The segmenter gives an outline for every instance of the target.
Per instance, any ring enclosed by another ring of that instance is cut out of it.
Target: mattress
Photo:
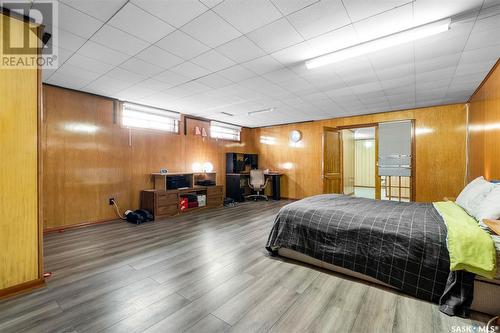
[[[444,313],[466,316],[472,300],[474,274],[462,271],[450,271],[449,255],[446,244],[447,229],[445,223],[432,204],[411,202],[405,203],[367,199],[338,195],[319,195],[297,201],[282,208],[277,216],[265,248],[275,255],[281,247],[299,252],[327,263],[369,276],[415,297],[438,303]]]

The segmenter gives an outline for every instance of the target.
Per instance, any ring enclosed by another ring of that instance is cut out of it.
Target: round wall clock
[[[294,142],[295,143],[299,142],[302,138],[302,133],[298,130],[292,130],[289,135],[290,141]]]

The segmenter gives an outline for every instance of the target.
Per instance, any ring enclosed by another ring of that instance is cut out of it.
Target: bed
[[[265,248],[270,252],[366,280],[388,286],[418,298],[440,304],[440,310],[450,315],[467,316],[469,309],[497,315],[500,311],[500,280],[478,278],[473,274],[462,270],[450,272],[450,259],[447,247],[447,227],[439,213],[431,203],[406,203],[359,198],[341,195],[318,195],[294,202],[282,208],[277,216]]]

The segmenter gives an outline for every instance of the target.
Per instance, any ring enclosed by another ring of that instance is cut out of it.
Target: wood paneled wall
[[[480,87],[470,99],[469,108],[469,171],[468,178],[471,180],[481,175],[488,179],[500,179],[500,75],[500,59],[493,68]]]
[[[45,119],[43,125],[45,129],[45,135],[43,139],[44,165],[44,183],[45,189],[43,201],[45,229],[54,229],[88,223],[111,220],[117,218],[114,210],[108,203],[108,197],[115,197],[121,209],[138,209],[140,190],[153,188],[150,173],[165,167],[172,171],[189,171],[194,162],[211,162],[214,166],[219,184],[225,184],[225,153],[229,151],[242,152],[255,152],[252,130],[243,129],[241,143],[228,142],[194,135],[194,125],[207,126],[206,122],[184,118],[180,125],[180,134],[172,134],[143,130],[131,130],[121,127],[119,117],[114,116],[113,100],[102,97],[46,85],[43,89]],[[186,122],[187,135],[184,135],[184,122]]]
[[[20,67],[0,70],[0,229],[0,296],[11,294],[42,283],[42,241],[39,223],[39,206],[38,189],[39,183],[38,149],[39,87],[39,70],[35,68]],[[25,22],[3,15],[0,11],[0,35],[2,35],[5,21],[10,20],[10,29],[11,45],[23,46]],[[30,33],[28,38],[31,45],[36,45],[36,35]],[[0,38],[0,55],[3,55],[3,46],[4,40]]]
[[[415,119],[416,127],[415,149],[416,157],[416,200],[426,202],[440,200],[445,196],[456,196],[464,186],[466,157],[466,106],[462,104],[448,105],[368,115],[277,126],[255,129],[256,141],[262,136],[274,138],[266,141],[275,144],[258,144],[259,163],[262,167],[283,170],[285,175],[282,179],[282,197],[299,198],[322,193],[322,134],[324,126],[332,127],[379,123],[380,122],[409,119]],[[294,129],[300,130],[303,135],[303,139],[299,144],[291,145],[288,140],[289,132]]]

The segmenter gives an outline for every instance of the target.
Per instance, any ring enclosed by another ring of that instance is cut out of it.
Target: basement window
[[[210,126],[210,135],[212,138],[228,140],[233,141],[240,141],[241,127],[224,123],[213,121],[211,121]]]
[[[166,110],[129,103],[124,103],[122,110],[122,125],[129,128],[136,128],[154,130],[167,132],[178,133],[179,129],[180,114],[178,113]]]

